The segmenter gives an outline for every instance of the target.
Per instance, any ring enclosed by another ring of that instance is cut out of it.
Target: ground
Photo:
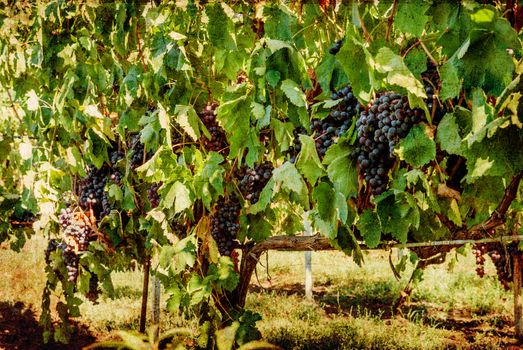
[[[389,266],[389,252],[396,263],[399,257],[399,252],[372,251],[365,255],[365,265],[359,267],[348,257],[339,252],[313,252],[314,301],[305,300],[303,288],[304,272],[303,253],[269,252],[267,257],[263,256],[251,283],[251,292],[248,297],[247,308],[260,313],[263,318],[258,324],[265,340],[287,349],[512,349],[520,348],[513,336],[512,317],[512,293],[504,290],[497,281],[491,263],[486,264],[487,276],[480,278],[475,274],[474,257],[465,249],[465,255],[452,253],[445,264],[428,267],[424,274],[424,278],[412,292],[409,302],[398,311],[391,307],[406,283],[412,266],[407,263],[407,269],[400,280],[396,280]],[[99,304],[94,305],[85,300],[81,307],[82,317],[76,320],[78,330],[69,346],[43,345],[41,339],[42,332],[38,324],[42,289],[45,282],[43,252],[46,244],[43,239],[31,239],[20,254],[4,248],[0,250],[0,269],[4,275],[0,282],[0,349],[79,349],[96,341],[116,339],[116,330],[138,329],[142,279],[140,271],[114,274],[114,281],[118,298],[112,300],[102,296]],[[164,330],[182,326],[192,326],[191,322],[162,310],[161,324]]]

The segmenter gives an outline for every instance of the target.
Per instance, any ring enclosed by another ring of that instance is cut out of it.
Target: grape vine
[[[110,293],[110,271],[136,268],[160,253],[170,305],[190,315],[210,309],[224,312],[212,322],[229,322],[243,306],[256,255],[248,255],[279,231],[296,240],[306,211],[315,231],[361,263],[360,241],[372,248],[385,241],[414,242],[485,237],[493,228],[512,233],[521,217],[523,155],[515,150],[523,149],[521,82],[523,53],[520,24],[502,3],[491,5],[456,2],[403,2],[400,10],[385,2],[283,4],[266,2],[175,2],[83,4],[44,1],[38,6],[6,5],[0,25],[0,135],[0,240],[19,250],[31,233],[50,236],[42,319],[47,338],[58,325],[51,323],[52,292],[62,283],[65,302],[61,315],[64,320],[75,314],[78,301],[74,294]],[[479,275],[486,254],[494,261],[504,282],[510,280],[510,246],[476,246]],[[64,342],[71,332],[67,326],[54,334]],[[197,281],[198,297],[187,286]],[[222,257],[212,253],[214,240]]]

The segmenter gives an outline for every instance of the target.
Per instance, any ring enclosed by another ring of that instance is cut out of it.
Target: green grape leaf
[[[459,127],[456,121],[454,113],[447,113],[440,122],[437,131],[437,141],[440,145],[441,150],[448,152],[450,154],[463,155],[464,148],[462,145],[462,141],[461,137],[459,133]]]
[[[430,129],[421,124],[413,127],[409,133],[400,143],[397,152],[400,158],[413,166],[419,167],[426,164],[435,158],[436,154],[436,146],[434,141],[428,134]]]
[[[327,151],[323,163],[327,165],[327,173],[329,178],[332,182],[336,190],[342,193],[347,198],[356,196],[358,192],[358,175],[355,162],[351,157],[352,150],[346,143],[339,143],[331,146]]]
[[[308,209],[308,205],[307,192],[308,194],[307,186],[294,165],[290,162],[286,162],[277,168],[273,172],[273,177],[275,184],[273,191],[275,193],[279,192],[280,188],[286,190],[290,192],[294,192],[298,196],[298,200]]]
[[[458,69],[454,60],[449,60],[444,64],[440,67],[439,71],[440,75],[441,87],[439,92],[439,96],[442,101],[453,98],[458,96],[461,90],[462,86],[462,82],[461,82]]]
[[[270,216],[266,215],[269,214],[265,212],[254,215],[248,215],[248,222],[249,226],[247,236],[256,242],[259,242],[264,240],[271,236],[274,228],[270,221]]]
[[[315,207],[320,218],[327,222],[331,222],[334,227],[337,215],[336,201],[334,200],[335,196],[335,192],[331,185],[325,182],[320,182],[313,190],[312,198],[315,203]]]
[[[364,240],[366,245],[370,248],[376,248],[379,244],[381,240],[381,224],[378,215],[373,211],[367,208],[361,215],[357,224],[357,227],[361,234]]]
[[[455,224],[459,227],[463,226],[462,225],[462,220],[458,204],[456,200],[457,199],[451,199],[451,200],[448,212],[448,218]]]
[[[176,120],[182,129],[195,141],[200,138],[200,125],[205,131],[205,136],[210,139],[211,137],[201,121],[193,107],[194,106],[181,105],[177,105],[175,108],[174,113],[176,117]]]
[[[410,93],[419,97],[426,98],[426,94],[422,83],[414,77],[414,76],[409,70],[403,61],[402,57],[396,54],[388,47],[383,47],[379,50],[375,60],[375,67],[378,72],[387,74],[387,82],[392,85],[396,85],[405,88]]]
[[[250,118],[252,111],[250,107],[252,101],[250,96],[244,95],[221,104],[217,111],[217,119],[221,125],[229,135],[230,148],[229,159],[233,159],[237,157],[242,157],[245,149],[248,149],[246,157],[247,164],[252,167],[259,157],[262,147],[257,130],[251,127]]]
[[[228,17],[223,8],[220,2],[208,4],[205,9],[205,12],[209,19],[207,26],[207,31],[211,42],[213,46],[223,49],[236,50],[236,44],[231,34],[234,33],[232,21]]]
[[[376,211],[381,223],[382,231],[385,233],[391,233],[393,237],[402,243],[406,243],[408,236],[409,228],[419,226],[419,211],[415,203],[413,198],[408,198],[403,195],[397,197],[390,192],[380,196]]]
[[[358,29],[353,26],[348,26],[346,33],[345,40],[336,58],[339,62],[345,73],[348,77],[354,92],[356,96],[365,101],[369,101],[371,99],[370,92],[372,86],[371,82],[372,74],[372,70],[369,64],[369,57],[371,56],[366,47],[363,40],[360,35]]]
[[[167,194],[163,200],[165,208],[174,207],[174,212],[178,213],[182,211],[191,207],[192,202],[189,189],[185,185],[178,181],[172,184]]]
[[[319,178],[324,174],[324,169],[322,164],[317,153],[314,140],[310,136],[306,135],[300,135],[299,138],[302,146],[296,166],[313,187]]]
[[[409,70],[417,77],[421,76],[422,72],[426,71],[427,67],[427,56],[423,49],[419,48],[413,48],[407,55],[404,60],[405,63]]]
[[[307,105],[306,98],[304,93],[298,84],[292,80],[286,78],[281,85],[281,89],[293,104],[298,107],[306,107]]]
[[[481,142],[487,134],[487,126],[489,122],[493,120],[493,107],[489,105],[486,100],[486,97],[482,90],[477,88],[472,91],[472,105],[471,128],[470,133],[463,139],[467,141],[469,147],[476,142]]]
[[[355,236],[352,230],[346,225],[343,225],[339,228],[336,239],[330,241],[331,245],[336,248],[341,250],[348,255],[353,257],[355,263],[360,267],[364,261],[363,255],[358,241]]]
[[[281,75],[279,71],[275,70],[268,70],[266,74],[266,78],[268,83],[274,88],[277,86],[281,78]]]
[[[266,18],[264,28],[266,37],[289,42],[293,42],[293,33],[295,33],[297,28],[297,19],[294,14],[290,12],[288,8],[283,5],[269,4],[263,7],[263,16]]]
[[[218,265],[210,265],[208,275],[216,274],[217,278],[216,284],[221,288],[223,288],[228,291],[233,291],[236,287],[240,279],[239,274],[235,272],[235,267],[233,262],[230,257],[221,256]]]
[[[210,296],[212,292],[212,288],[211,279],[206,278],[193,274],[188,282],[187,286],[187,290],[190,295],[190,305],[193,306],[198,305]]]
[[[336,205],[338,219],[344,224],[347,224],[347,222],[349,214],[349,207],[346,200],[345,196],[341,193],[336,191],[335,196],[335,207]]]
[[[426,24],[429,18],[425,13],[431,6],[432,1],[400,1],[398,4],[397,12],[394,19],[394,24],[401,33],[409,33],[418,38],[422,36]]]

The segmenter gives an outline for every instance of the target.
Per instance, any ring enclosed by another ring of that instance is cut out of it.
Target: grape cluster
[[[476,258],[476,263],[478,267],[476,270],[478,276],[483,277],[485,273],[483,265],[485,261],[483,255],[488,254],[495,267],[499,282],[500,282],[506,291],[510,289],[509,283],[513,281],[514,269],[513,258],[520,256],[523,254],[519,251],[517,242],[512,242],[505,247],[502,243],[479,243],[474,245],[473,252]]]
[[[246,168],[241,169],[239,173],[239,188],[244,197],[248,200],[253,204],[257,202],[262,191],[265,186],[271,177],[274,167],[271,162],[265,162],[254,166],[256,167],[250,169]]]
[[[312,119],[310,126],[314,138],[317,151],[320,157],[324,156],[331,145],[337,142],[338,138],[347,132],[350,127],[353,117],[359,113],[363,109],[357,99],[353,94],[351,85],[348,85],[331,95],[331,100],[342,100],[338,105],[333,108],[328,116],[322,120],[318,119]]]
[[[505,253],[503,245],[499,244],[495,244],[488,252],[488,254],[492,261],[496,269],[497,274],[499,282],[501,283],[505,290],[509,290],[510,288],[509,284],[512,280],[512,275],[511,271],[507,265],[508,261],[507,260],[507,256]]]
[[[478,276],[482,278],[485,274],[484,266],[485,260],[484,256],[488,251],[488,245],[486,244],[475,244],[473,247],[472,251],[476,261],[476,270],[475,270]]]
[[[413,125],[425,120],[423,109],[410,109],[407,97],[393,92],[386,92],[374,100],[370,108],[362,112],[356,124],[357,134],[357,146],[353,154],[357,157],[360,170],[371,190],[371,194],[378,195],[386,190],[388,183],[388,173],[394,162],[393,152],[397,143],[408,134]]]
[[[56,250],[60,250],[62,255],[63,261],[66,267],[67,273],[67,277],[69,282],[76,282],[78,275],[79,256],[75,252],[72,247],[68,245],[64,242],[60,242],[52,238],[48,243],[45,253],[45,260],[48,265],[50,262],[50,254]]]
[[[131,136],[130,141],[130,150],[132,151],[132,155],[130,161],[131,169],[135,169],[145,163],[143,161],[149,159],[149,155],[145,153],[145,148],[144,144],[140,140],[141,135],[139,133]]]
[[[160,183],[155,183],[150,186],[147,192],[148,198],[151,205],[151,207],[155,208],[158,207],[160,199],[158,192],[159,188],[161,187],[163,183],[159,182]]]
[[[119,185],[121,184],[122,176],[121,172],[118,170],[117,165],[118,162],[125,157],[124,153],[120,151],[117,147],[113,147],[113,149],[110,153],[109,157],[111,166],[111,173],[109,177],[112,182]]]
[[[93,209],[93,211],[98,218],[103,210],[104,212],[104,202],[108,202],[106,193],[104,189],[107,182],[108,169],[105,166],[99,169],[92,165],[88,170],[86,178],[81,181],[79,188],[79,205],[85,210]]]
[[[75,213],[70,207],[61,210],[59,217],[59,221],[63,240],[74,251],[82,251],[87,250],[89,242],[89,235],[92,231],[87,218],[81,213]]]
[[[343,44],[343,39],[341,39],[337,41],[330,47],[329,52],[332,55],[336,55],[340,50]]]
[[[436,92],[438,89],[440,82],[440,77],[436,66],[430,61],[429,61],[427,70],[421,74],[422,76],[424,87],[427,97],[425,101],[430,114],[433,115],[433,123],[438,123],[443,117],[447,111],[445,105],[440,104],[437,97]]]
[[[302,145],[300,139],[299,140],[299,135],[305,134],[306,136],[307,132],[306,129],[301,126],[299,126],[293,130],[293,144],[287,149],[286,154],[289,155],[289,159],[291,163],[295,163],[296,161],[297,156],[301,150]]]
[[[232,200],[227,201],[222,197],[220,197],[215,208],[215,211],[211,218],[211,233],[218,246],[219,254],[226,256],[230,256],[237,245],[236,237],[240,227],[239,222],[239,218],[241,207],[238,201]]]
[[[212,151],[221,151],[227,148],[228,145],[225,132],[221,126],[218,123],[216,119],[216,110],[219,105],[215,102],[206,105],[202,111],[199,116],[209,132],[211,136],[210,140],[206,138],[204,140],[204,145],[205,149]]]

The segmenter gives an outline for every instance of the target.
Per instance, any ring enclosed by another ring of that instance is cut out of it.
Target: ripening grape
[[[244,197],[252,203],[256,203],[259,199],[259,197],[263,189],[271,177],[274,167],[271,162],[264,162],[264,163],[257,165],[253,168],[249,169],[244,168],[240,169],[238,176],[239,178],[239,188]]]
[[[147,194],[148,194],[148,198],[151,205],[151,207],[155,208],[158,207],[160,199],[158,191],[161,186],[164,183],[160,182],[158,183],[152,184],[149,188]]]
[[[337,142],[338,138],[345,134],[349,129],[351,125],[353,117],[360,113],[363,108],[357,99],[353,94],[351,85],[348,85],[331,95],[331,99],[336,100],[341,99],[340,103],[333,108],[328,116],[322,120],[318,119],[312,119],[310,126],[315,143],[317,151],[321,159],[325,155],[329,147]]]
[[[365,180],[370,188],[372,194],[379,195],[385,191],[389,182],[388,174],[394,163],[394,150],[399,141],[407,135],[413,125],[425,120],[423,109],[410,109],[407,97],[393,92],[386,92],[374,100],[368,110],[361,112],[359,119],[356,123],[357,137],[356,147],[353,154],[357,159],[361,175]]]
[[[436,66],[429,60],[427,70],[421,74],[423,79],[423,83],[427,97],[425,101],[430,114],[433,115],[433,123],[438,123],[443,117],[447,111],[446,106],[439,101],[436,93],[439,87],[440,83],[440,77]]]
[[[329,53],[332,55],[336,55],[339,51],[341,48],[343,44],[343,39],[340,39],[333,44],[329,50]]]
[[[207,139],[204,135],[204,145],[205,149],[212,151],[224,151],[227,149],[228,145],[225,132],[221,126],[218,123],[216,119],[216,110],[219,105],[215,102],[206,105],[200,114],[200,118],[204,124],[211,135],[211,139]]]
[[[233,199],[227,201],[221,196],[216,206],[214,213],[211,218],[211,233],[218,246],[219,254],[226,256],[230,256],[235,248],[237,247],[237,234],[240,228],[239,218],[241,207],[237,200]]]
[[[483,255],[488,254],[496,269],[497,276],[499,281],[506,291],[510,289],[509,283],[513,281],[514,269],[513,258],[521,255],[521,252],[519,251],[517,242],[512,242],[505,247],[502,243],[479,243],[474,245],[473,252],[476,258],[476,263],[479,265],[476,271],[481,278],[485,274],[483,266],[485,260]]]
[[[93,166],[88,169],[87,176],[80,182],[80,191],[79,202],[83,209],[87,209],[101,205],[101,201],[104,193],[104,189],[106,182],[106,178],[107,172],[105,168],[99,169]]]
[[[300,135],[306,135],[307,133],[306,129],[300,126],[300,127],[295,128],[293,131],[293,144],[287,149],[286,154],[290,156],[288,160],[292,163],[296,163],[297,156],[301,150],[302,144],[301,146],[301,142],[299,138]]]

